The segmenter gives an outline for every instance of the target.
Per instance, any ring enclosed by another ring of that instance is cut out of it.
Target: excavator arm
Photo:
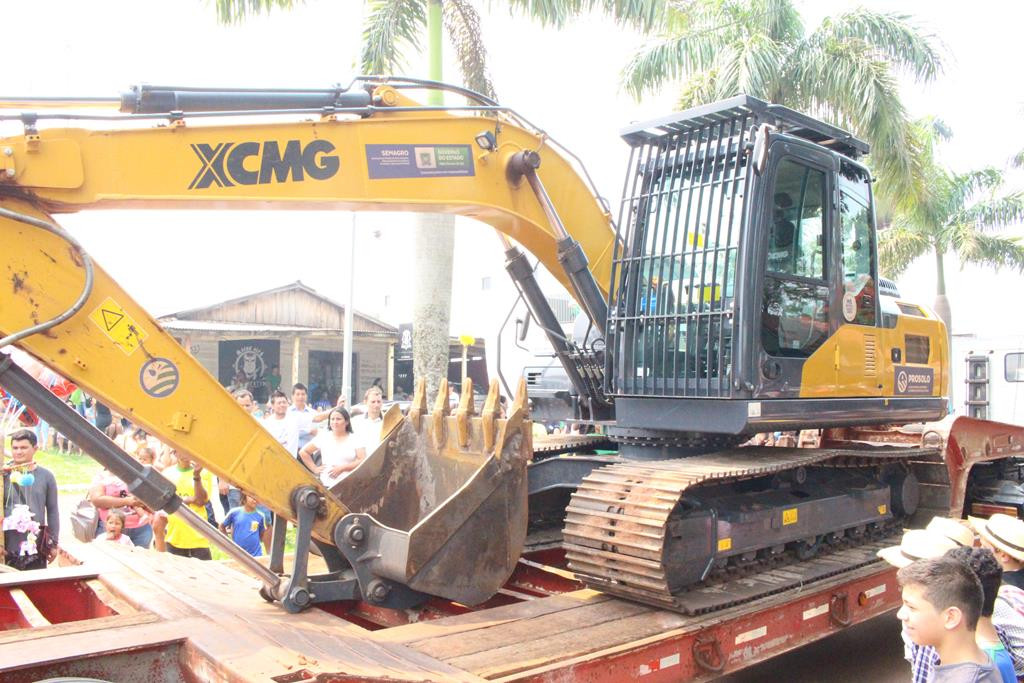
[[[20,136],[0,139],[0,194],[24,197],[51,214],[95,208],[143,208],[371,210],[450,213],[473,218],[491,225],[532,253],[572,293],[573,286],[556,257],[559,235],[527,183],[510,176],[510,162],[521,152],[536,152],[550,199],[558,215],[570,220],[564,226],[582,248],[600,292],[607,295],[615,237],[610,215],[572,163],[548,143],[547,137],[496,107],[466,114],[420,106],[391,86],[379,85],[371,93],[378,106],[358,109],[363,115],[342,119],[335,113],[314,120],[252,123],[253,117],[228,116],[233,112],[193,120],[186,114],[168,115],[169,125],[103,130],[80,128],[43,129]],[[482,149],[475,139],[489,133],[491,149]]]
[[[571,291],[580,291],[559,260],[568,235],[601,297],[606,294],[615,237],[608,214],[567,159],[507,111],[489,105],[467,113],[420,107],[391,85],[377,84],[349,119],[333,109],[311,120],[258,122],[233,110],[212,118],[169,112],[166,125],[140,127],[131,116],[117,129],[37,128],[39,117],[21,114],[26,134],[0,139],[0,257],[5,287],[0,313],[0,345],[14,343],[175,448],[187,453],[212,472],[254,493],[277,514],[299,522],[299,531],[330,546],[336,587],[348,565],[357,575],[362,597],[383,604],[409,602],[408,590],[474,603],[492,595],[511,572],[526,534],[525,465],[531,451],[523,388],[507,420],[497,418],[497,388],[493,385],[483,415],[476,417],[470,401],[452,416],[441,399],[429,419],[421,388],[408,418],[390,413],[385,422],[386,440],[359,470],[375,474],[350,477],[360,489],[326,491],[301,464],[243,411],[208,372],[56,224],[50,215],[94,208],[328,209],[450,212],[488,223],[532,252]],[[541,163],[547,186],[541,185],[536,168]],[[183,264],[166,264],[168,278]],[[325,596],[332,594],[326,582],[317,589]],[[507,537],[494,532],[508,526]]]

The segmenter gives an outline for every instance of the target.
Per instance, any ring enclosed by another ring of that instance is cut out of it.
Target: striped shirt
[[[918,645],[910,640],[905,631],[900,630],[904,643],[904,649],[905,659],[911,664],[912,683],[930,683],[934,680],[935,670],[940,664],[940,657],[935,647]],[[1016,652],[1011,645],[1011,639],[1009,634],[1003,626],[995,625],[995,615],[993,617],[996,633],[1003,645],[1010,654],[1014,662],[1015,671],[1019,678],[1018,659],[1024,652],[1018,648]],[[997,612],[1001,601],[997,599],[996,606]]]

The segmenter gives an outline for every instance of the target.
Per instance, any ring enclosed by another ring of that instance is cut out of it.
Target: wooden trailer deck
[[[545,570],[529,560],[495,603],[500,605],[471,611],[461,607],[400,613],[353,605],[290,614],[257,596],[258,582],[223,562],[205,562],[97,543],[71,546],[65,559],[82,563],[57,569],[0,575],[0,662],[4,682],[20,683],[48,676],[77,675],[113,680],[154,681],[400,681],[709,680],[724,672],[736,670],[892,609],[899,602],[894,569],[877,564],[710,615],[689,617],[579,589],[565,571]]]

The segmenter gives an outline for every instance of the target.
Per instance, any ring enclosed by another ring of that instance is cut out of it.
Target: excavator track
[[[592,452],[596,449],[616,449],[616,444],[607,437],[599,434],[551,434],[533,437],[533,452],[535,458],[540,458],[568,453],[585,452]]]
[[[570,568],[590,587],[617,596],[688,614],[699,614],[745,602],[874,562],[878,539],[901,528],[898,519],[890,514],[885,522],[871,525],[870,532],[846,538],[832,534],[831,543],[822,543],[833,552],[801,562],[790,556],[760,556],[737,573],[718,572],[719,579],[679,587],[671,569],[677,559],[666,556],[666,545],[673,530],[673,516],[683,495],[700,487],[780,474],[807,466],[863,467],[876,464],[884,465],[926,455],[930,449],[886,448],[850,449],[751,448],[747,447],[681,459],[626,462],[603,467],[586,476],[573,496],[565,514],[564,545]]]

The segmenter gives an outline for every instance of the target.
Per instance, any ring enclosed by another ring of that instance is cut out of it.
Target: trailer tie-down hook
[[[833,594],[830,599],[829,606],[829,615],[830,619],[836,626],[845,627],[851,625],[852,621],[847,593],[843,592]]]
[[[692,648],[692,652],[694,660],[699,667],[711,673],[720,673],[724,670],[726,662],[720,645],[717,639],[712,635],[708,635],[700,634],[694,641]]]

